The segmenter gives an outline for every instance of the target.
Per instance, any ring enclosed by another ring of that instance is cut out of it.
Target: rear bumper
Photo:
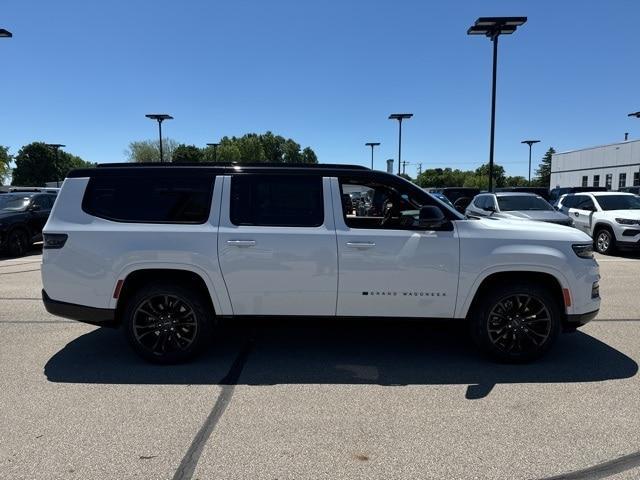
[[[566,316],[566,326],[570,328],[577,328],[585,325],[596,317],[599,312],[599,309],[590,312],[578,314],[571,314]]]
[[[115,310],[111,309],[104,309],[58,301],[51,299],[43,288],[42,293],[42,297],[45,308],[51,314],[61,317],[99,326],[116,327],[118,324],[115,319]]]

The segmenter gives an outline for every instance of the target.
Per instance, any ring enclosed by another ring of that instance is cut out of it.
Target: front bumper
[[[99,326],[116,327],[118,323],[115,318],[115,310],[98,308],[58,301],[51,299],[43,288],[42,293],[43,302],[47,312],[57,316]]]
[[[633,242],[616,240],[616,247],[621,250],[640,250],[640,240]]]

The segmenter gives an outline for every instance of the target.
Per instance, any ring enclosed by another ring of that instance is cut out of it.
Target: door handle
[[[256,241],[252,240],[227,240],[227,244],[231,246],[242,247],[249,247],[254,246],[256,245]]]
[[[366,249],[370,248],[375,247],[375,243],[373,242],[346,242],[346,245],[349,247],[362,249]]]

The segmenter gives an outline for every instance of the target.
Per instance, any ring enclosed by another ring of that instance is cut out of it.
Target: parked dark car
[[[442,193],[454,206],[457,211],[464,214],[466,208],[475,196],[480,193],[480,189],[471,187],[447,187],[438,190],[438,193]]]
[[[558,201],[562,195],[572,193],[592,192],[601,191],[607,191],[607,187],[557,187],[549,191],[549,197],[548,201],[552,204],[553,207],[557,207]]]
[[[535,194],[543,198],[548,201],[550,200],[550,194],[549,190],[545,187],[534,187],[524,186],[522,187],[506,187],[496,188],[494,192],[507,192],[526,193],[530,193]]]
[[[640,186],[626,186],[628,187],[623,187],[618,190],[620,192],[628,193],[632,193],[638,195],[640,195]]]
[[[0,249],[12,256],[20,256],[25,254],[35,242],[42,240],[42,230],[48,218],[56,198],[56,194],[33,192],[17,192],[13,193],[7,193],[0,196]]]

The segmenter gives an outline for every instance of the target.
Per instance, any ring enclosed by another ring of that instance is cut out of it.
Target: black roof
[[[348,171],[361,173],[368,172],[374,173],[369,168],[359,165],[331,164],[311,164],[253,163],[215,163],[211,162],[195,163],[166,163],[153,162],[149,163],[107,163],[98,165],[97,168],[74,169],[66,176],[70,178],[91,177],[121,173],[126,169],[127,173],[135,172],[143,175],[168,169],[176,172],[201,172],[206,171],[214,174],[235,173],[273,173],[277,172],[296,173],[307,173],[314,172],[328,174]],[[376,174],[389,175],[385,172],[375,171]]]

